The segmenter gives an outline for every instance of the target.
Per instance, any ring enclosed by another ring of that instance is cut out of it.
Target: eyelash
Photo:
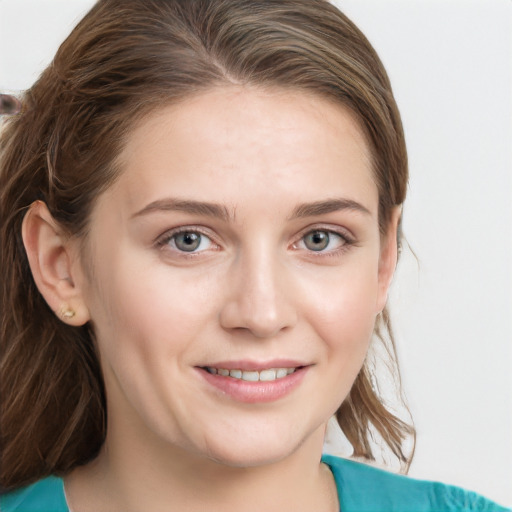
[[[351,246],[355,244],[355,239],[343,230],[338,230],[322,226],[313,226],[308,228],[301,233],[296,242],[292,243],[292,249],[301,250],[296,246],[304,240],[307,235],[317,232],[321,232],[336,236],[341,238],[343,242],[341,246],[333,250],[327,251],[317,251],[305,249],[311,257],[317,258],[322,257],[330,257],[337,256],[348,250]],[[170,241],[181,234],[186,233],[198,234],[209,239],[212,245],[219,247],[219,245],[211,234],[205,230],[197,226],[184,226],[167,232],[158,238],[155,243],[157,248],[162,249],[168,246]],[[173,248],[181,257],[188,258],[194,258],[206,251],[193,251],[189,252],[180,250],[177,248]]]
[[[163,249],[168,246],[170,241],[181,234],[185,233],[198,234],[209,239],[212,245],[219,246],[215,241],[214,237],[208,232],[200,227],[194,226],[184,226],[167,232],[158,238],[155,243],[156,247],[160,249]],[[200,251],[198,252],[194,251],[188,252],[179,250],[178,248],[173,249],[182,257],[187,258],[194,258],[206,251]]]
[[[299,249],[296,247],[298,243],[303,242],[307,235],[317,232],[327,233],[329,235],[335,235],[341,238],[342,242],[343,242],[341,246],[333,250],[327,251],[315,251],[306,249],[309,257],[318,258],[326,258],[338,256],[349,250],[351,246],[355,245],[356,240],[344,230],[340,229],[334,229],[330,227],[322,226],[312,226],[303,231],[298,238],[297,242],[294,242],[293,247]]]

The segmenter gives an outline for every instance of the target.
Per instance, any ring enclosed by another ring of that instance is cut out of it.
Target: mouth
[[[205,382],[223,396],[239,402],[255,404],[273,402],[290,394],[299,387],[312,365],[301,365],[296,362],[288,361],[282,361],[260,366],[255,363],[245,361],[245,363],[239,362],[219,363],[213,366],[200,366],[196,367]]]
[[[292,367],[272,368],[260,370],[253,370],[233,369],[219,368],[207,366],[201,368],[213,375],[218,375],[248,382],[269,382],[285,378],[304,367]]]

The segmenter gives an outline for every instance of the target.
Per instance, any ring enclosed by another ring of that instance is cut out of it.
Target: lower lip
[[[302,367],[291,374],[285,377],[271,381],[262,381],[252,382],[216,374],[212,374],[202,368],[197,368],[203,378],[211,385],[234,400],[245,403],[266,403],[278,400],[286,396],[296,389],[302,381],[309,367]]]

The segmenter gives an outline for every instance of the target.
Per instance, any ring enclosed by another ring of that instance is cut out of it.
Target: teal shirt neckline
[[[399,474],[392,473],[363,463],[324,454],[321,460],[330,467],[335,479],[340,507],[340,511],[345,512],[466,512],[474,511],[483,512],[512,512],[512,509],[505,508],[478,494],[461,488],[437,482],[418,480]]]
[[[65,498],[64,483],[62,478],[54,476],[50,476],[40,480],[26,487],[17,490],[0,497],[0,512],[70,512]]]
[[[322,455],[322,461],[330,467],[336,483],[341,512],[463,512],[471,511],[490,512],[512,512],[475,493],[440,483],[418,480],[388,472],[362,463],[329,455]],[[0,496],[0,511],[5,512],[69,512],[65,496],[63,479],[55,476],[50,476],[24,488]]]

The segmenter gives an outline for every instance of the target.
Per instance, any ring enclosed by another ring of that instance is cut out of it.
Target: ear
[[[385,235],[381,237],[381,244],[379,260],[378,283],[377,312],[381,312],[387,304],[388,292],[394,273],[397,264],[398,256],[398,228],[401,216],[401,207],[398,206],[393,208],[388,226]]]
[[[77,257],[76,241],[72,242],[51,215],[45,203],[36,200],[30,207],[24,218],[22,226],[22,237],[32,274],[37,287],[50,307],[61,320],[70,325],[78,326],[86,323],[90,318],[79,283],[83,281],[81,273],[81,267]]]

